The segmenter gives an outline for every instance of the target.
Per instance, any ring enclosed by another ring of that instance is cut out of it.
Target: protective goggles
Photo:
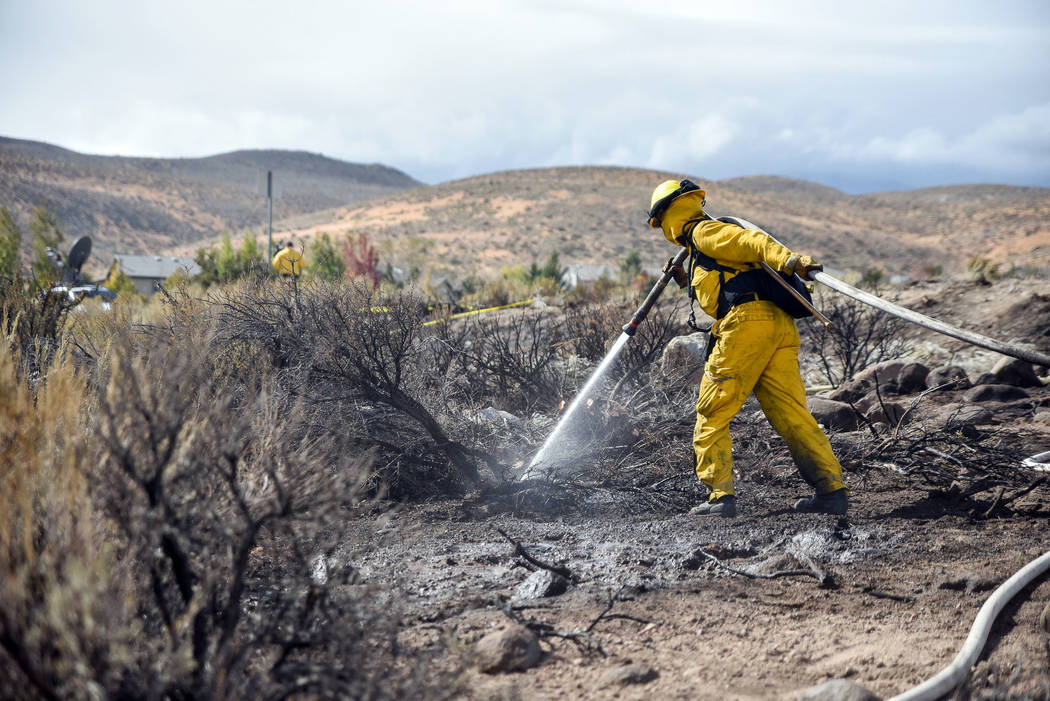
[[[649,226],[653,228],[659,228],[661,225],[662,216],[673,201],[678,197],[688,192],[702,189],[697,185],[688,179],[684,179],[680,181],[678,188],[657,201],[647,213]]]

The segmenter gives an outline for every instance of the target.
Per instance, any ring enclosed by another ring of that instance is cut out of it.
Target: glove
[[[812,257],[805,255],[791,254],[787,260],[783,268],[783,272],[790,274],[796,274],[804,280],[810,280],[809,273],[813,271],[823,271],[823,266],[815,261]]]
[[[662,270],[665,273],[670,272],[672,277],[680,289],[685,288],[688,284],[688,279],[683,267],[674,263],[674,257],[670,257]]]

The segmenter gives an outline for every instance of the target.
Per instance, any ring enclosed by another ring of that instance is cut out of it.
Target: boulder
[[[981,373],[973,382],[973,385],[999,384],[996,379],[995,375],[990,372]]]
[[[994,383],[1022,387],[1041,387],[1042,385],[1036,373],[1032,364],[1017,358],[1004,357],[994,366],[991,373],[994,378]]]
[[[522,419],[511,413],[490,406],[477,412],[476,416],[478,423],[482,422],[495,424],[506,427],[511,426],[517,426],[522,423]]]
[[[972,385],[965,370],[959,366],[951,365],[945,365],[932,369],[927,376],[925,384],[926,388],[930,389],[953,382],[955,384],[945,389],[969,389]]]
[[[658,671],[648,665],[635,663],[614,667],[603,673],[599,685],[601,687],[612,687],[636,684],[646,684],[656,679],[659,675]]]
[[[1029,395],[1022,389],[1016,386],[1001,384],[980,384],[963,393],[963,399],[968,402],[975,403],[992,401],[1001,402],[1027,398]]]
[[[848,382],[829,392],[821,394],[823,397],[833,401],[839,402],[854,403],[864,397],[869,388],[858,385],[854,386]]]
[[[868,367],[857,373],[852,379],[852,381],[859,382],[870,382],[873,387],[877,376],[880,385],[891,382],[896,383],[898,377],[901,371],[908,363],[900,360],[891,360],[889,361],[884,361]]]
[[[948,431],[952,431],[971,426],[987,423],[992,420],[993,416],[992,412],[984,407],[977,405],[960,406],[956,405],[958,407],[947,414],[944,424],[944,429]]]
[[[568,589],[569,583],[566,578],[552,571],[541,569],[532,573],[518,585],[512,596],[512,601],[519,602],[560,595]]]
[[[668,342],[664,349],[661,359],[661,371],[666,375],[684,375],[686,383],[699,385],[703,373],[708,336],[707,332],[698,332],[688,335],[675,337]]]
[[[827,398],[837,401],[853,402],[875,389],[875,381],[877,376],[880,391],[884,394],[895,394],[900,392],[899,385],[899,375],[907,364],[902,361],[895,360],[880,363],[867,367],[848,380],[844,382],[835,390],[827,394]]]
[[[866,688],[846,679],[832,680],[811,688],[803,692],[796,698],[800,701],[879,701],[879,697]]]
[[[877,400],[873,403],[865,410],[864,415],[867,420],[873,423],[883,423],[891,427],[896,426],[904,416],[906,409],[902,404],[895,402],[885,400],[880,404]]]
[[[926,387],[926,379],[930,372],[928,367],[920,363],[909,363],[902,368],[898,374],[896,380],[900,394],[910,394],[923,391]]]
[[[536,666],[540,659],[541,653],[537,635],[525,626],[515,625],[489,634],[480,639],[475,646],[475,658],[477,666],[482,672],[490,674],[520,671]]]
[[[846,403],[820,397],[808,397],[807,406],[818,422],[828,428],[843,431],[852,431],[858,429],[858,418],[856,412]]]

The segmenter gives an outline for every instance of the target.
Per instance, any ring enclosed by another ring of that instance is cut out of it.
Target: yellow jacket
[[[714,259],[718,264],[732,269],[737,272],[709,271],[697,266],[693,273],[691,283],[700,306],[711,318],[717,318],[718,297],[722,281],[729,282],[737,273],[759,267],[759,263],[764,261],[775,270],[782,270],[793,252],[763,232],[744,229],[736,225],[712,220],[690,221],[703,216],[702,197],[690,192],[676,199],[664,214],[661,223],[666,238],[684,247],[686,236],[696,249]]]
[[[280,275],[293,275],[297,276],[301,273],[304,263],[302,255],[294,249],[285,247],[281,249],[273,258],[272,266]]]

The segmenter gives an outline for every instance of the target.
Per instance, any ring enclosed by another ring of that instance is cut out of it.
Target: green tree
[[[877,291],[880,284],[884,283],[886,279],[886,275],[883,270],[876,268],[867,268],[864,272],[860,281],[860,287]]]
[[[130,298],[141,297],[134,283],[126,274],[118,263],[114,263],[111,268],[103,284],[103,286],[115,293],[119,299],[126,299]]]
[[[564,273],[564,268],[560,265],[559,254],[557,251],[552,251],[548,260],[541,270],[541,276],[552,279],[560,284],[561,279]]]
[[[34,216],[30,226],[33,237],[33,274],[41,284],[49,284],[58,278],[59,273],[47,256],[47,248],[57,249],[65,237],[54,214],[42,206],[34,208]]]
[[[245,277],[263,275],[268,271],[255,236],[247,236],[243,238],[239,249],[234,249],[229,233],[224,233],[217,249],[213,246],[196,250],[194,261],[200,266],[201,271],[196,278],[197,282],[206,287],[213,284],[229,282]]]
[[[627,255],[620,265],[619,268],[623,283],[630,283],[641,274],[643,270],[641,257],[637,251],[632,250]]]
[[[262,253],[255,236],[245,236],[242,240],[240,249],[237,257],[238,271],[241,275],[250,274],[260,271],[262,269],[263,259]]]
[[[14,278],[20,267],[19,261],[22,233],[6,206],[0,208],[0,277]]]
[[[229,233],[224,233],[220,242],[219,249],[215,259],[217,273],[220,281],[227,282],[234,279],[237,265],[237,255],[233,248],[231,239]]]
[[[338,254],[328,234],[322,232],[314,241],[312,248],[310,271],[322,279],[332,282],[343,279],[346,273],[346,264],[342,257]]]

